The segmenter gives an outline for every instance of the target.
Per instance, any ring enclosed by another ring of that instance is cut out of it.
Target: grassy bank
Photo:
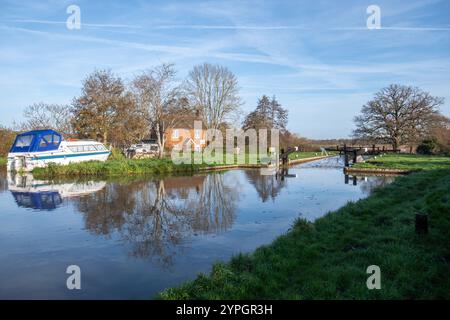
[[[6,157],[0,157],[0,166],[3,166],[7,164],[7,160]]]
[[[44,168],[35,168],[32,172],[36,178],[43,178],[63,176],[69,177],[72,176],[109,176],[118,175],[141,174],[161,174],[187,172],[193,172],[198,171],[199,168],[206,165],[202,164],[198,165],[182,164],[176,165],[169,159],[136,159],[132,160],[109,160],[104,162],[94,161],[74,163],[67,165],[55,165],[51,164]]]
[[[382,156],[377,156],[376,158],[372,158],[362,163],[358,163],[353,166],[353,168],[382,169],[391,169],[414,170],[429,170],[450,168],[450,157],[440,156],[432,156],[408,154],[387,154]]]
[[[81,176],[111,176],[137,174],[156,174],[179,173],[187,173],[196,172],[207,167],[219,167],[225,165],[225,156],[223,163],[211,164],[204,163],[200,164],[174,164],[170,158],[158,159],[134,159],[116,158],[105,162],[93,161],[88,162],[74,163],[67,165],[50,165],[44,168],[37,168],[32,171],[33,175],[37,178],[74,177]],[[313,153],[298,153],[302,159],[316,156]],[[245,156],[245,163],[249,163],[249,157],[247,153]],[[237,164],[237,158],[235,155],[234,163]],[[260,163],[259,158],[256,163]]]
[[[309,152],[294,152],[290,154],[289,155],[289,159],[293,160],[298,159],[302,159],[311,158],[319,156],[323,156],[321,152],[307,151]],[[338,153],[336,152],[328,152],[328,155],[335,155]]]
[[[270,245],[261,247],[251,254],[239,255],[227,263],[217,263],[210,274],[198,276],[195,280],[162,292],[159,298],[168,299],[352,299],[421,299],[450,298],[450,193],[450,168],[438,170],[425,171],[398,178],[389,186],[377,190],[368,198],[347,205],[311,223],[300,220],[284,235],[279,237]],[[368,290],[366,286],[366,267],[377,264],[381,269],[381,290]],[[430,233],[425,236],[418,236],[414,230],[414,214],[419,211],[429,213]]]

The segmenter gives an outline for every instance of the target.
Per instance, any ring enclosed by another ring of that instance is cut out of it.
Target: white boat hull
[[[45,167],[52,163],[59,165],[67,165],[71,163],[74,163],[90,161],[106,161],[110,153],[109,151],[100,152],[78,153],[76,154],[72,153],[54,152],[50,154],[45,154],[41,153],[37,154],[8,154],[7,171],[21,171],[28,172],[33,170],[34,168]]]

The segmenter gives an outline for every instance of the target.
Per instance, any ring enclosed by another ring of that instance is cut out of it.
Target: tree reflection
[[[192,214],[191,227],[195,232],[210,233],[216,233],[227,230],[234,223],[236,205],[239,195],[235,184],[231,185],[227,185],[225,182],[225,176],[222,174],[211,174],[205,177],[204,187],[200,190],[198,200],[189,202],[187,209]]]
[[[215,233],[225,230],[231,226],[235,217],[236,201],[238,197],[237,183],[226,182],[223,174],[211,174],[188,177],[171,177],[155,180],[135,182],[128,184],[109,184],[101,191],[76,200],[79,211],[85,214],[85,227],[92,232],[110,237],[117,233],[120,239],[131,247],[130,254],[135,257],[144,258],[151,257],[166,265],[170,265],[177,249],[177,245],[181,243],[184,237],[194,233]]]
[[[370,194],[377,189],[380,188],[384,187],[391,183],[395,180],[396,176],[392,176],[387,175],[383,176],[374,176],[367,178],[368,177],[361,178],[365,181],[360,186],[362,192],[367,193],[365,194]]]
[[[2,170],[0,167],[0,192],[3,192],[7,190],[8,188],[7,174],[5,170]]]
[[[264,203],[269,199],[273,200],[278,196],[281,191],[286,185],[286,180],[279,177],[278,178],[274,175],[261,175],[260,170],[245,170],[245,173],[249,182],[254,186],[259,196]]]

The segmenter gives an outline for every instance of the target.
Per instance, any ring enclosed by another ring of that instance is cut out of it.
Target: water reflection
[[[240,199],[240,189],[239,180],[226,178],[226,174],[215,173],[191,176],[174,176],[148,179],[144,177],[130,182],[78,181],[54,183],[47,181],[33,179],[32,175],[8,175],[8,186],[18,206],[39,210],[53,210],[61,206],[65,199],[71,198],[71,203],[83,217],[85,229],[94,235],[108,238],[117,238],[127,249],[128,255],[139,258],[151,258],[165,265],[171,265],[179,244],[189,236],[213,234],[218,234],[231,228],[236,218],[237,204]],[[266,175],[257,170],[243,170],[247,181],[254,187],[261,202],[274,201],[288,184],[289,178],[297,177],[296,173],[292,174],[288,170],[276,175]],[[364,177],[345,175],[344,183],[358,185],[358,180],[362,192],[367,194],[377,187],[383,186],[391,182],[394,177],[382,177],[375,179]],[[334,160],[325,160],[329,164],[335,164]],[[301,176],[297,180],[306,178]],[[293,168],[294,173],[299,171]]]
[[[72,182],[57,184],[55,184],[50,181],[34,179],[31,174],[23,175],[8,173],[7,178],[3,183],[6,183],[18,206],[31,209],[40,210],[54,210],[62,204],[64,198],[77,197],[101,190],[105,187],[106,182],[85,181],[83,182]]]
[[[1,170],[0,168],[0,192],[3,192],[8,189],[8,185],[7,174],[6,170]]]
[[[379,175],[375,177],[362,176],[356,175],[344,175],[344,184],[349,184],[350,183],[355,186],[360,185],[361,191],[367,194],[371,193],[378,188],[383,187],[391,183],[395,180],[396,176],[394,175]]]
[[[283,188],[287,186],[287,181],[283,176],[279,177],[275,175],[262,175],[259,170],[246,170],[245,174],[249,182],[253,185],[263,203],[270,199],[273,200],[278,196]]]
[[[130,246],[130,255],[141,258],[155,257],[166,265],[171,264],[173,256],[176,252],[175,248],[186,236],[199,233],[216,233],[226,230],[231,227],[235,218],[236,201],[238,197],[238,187],[235,182],[224,180],[224,176],[220,174],[211,174],[188,177],[173,177],[137,182],[130,184],[110,184],[99,192],[77,199],[76,204],[78,211],[84,214],[86,228],[95,234],[108,235],[117,232],[121,240]]]

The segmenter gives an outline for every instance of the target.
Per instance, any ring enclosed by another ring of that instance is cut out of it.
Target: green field
[[[387,169],[419,170],[426,170],[441,169],[450,168],[450,157],[442,156],[432,156],[408,154],[387,154],[382,156],[378,156],[375,158],[370,159],[365,162],[353,165],[353,168]]]
[[[301,220],[297,221],[289,231],[269,245],[258,248],[254,253],[235,256],[229,263],[215,263],[210,274],[201,274],[195,280],[162,292],[159,297],[163,299],[450,299],[450,169],[421,172],[398,178],[389,186],[376,190],[370,197],[347,205],[311,223]],[[371,265],[378,265],[381,270],[381,290],[368,290],[366,284],[367,277],[366,268]],[[430,230],[429,235],[416,235],[414,224],[415,213],[420,211],[429,214]]]

